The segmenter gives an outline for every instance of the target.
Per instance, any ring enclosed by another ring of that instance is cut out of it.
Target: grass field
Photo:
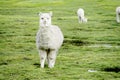
[[[116,21],[116,15],[115,10],[117,6],[120,6],[120,0],[0,0],[0,80],[120,80],[120,25]],[[40,69],[39,57],[37,49],[36,50],[35,39],[36,33],[39,27],[39,18],[38,13],[41,12],[48,12],[53,10],[53,14],[52,23],[59,26],[61,29],[64,35],[64,43],[59,51],[59,54],[58,54],[56,63],[54,68],[50,69],[46,65],[44,69]],[[78,21],[76,13],[77,9],[81,7],[85,10],[85,14],[88,19],[88,23],[84,24],[79,24]]]

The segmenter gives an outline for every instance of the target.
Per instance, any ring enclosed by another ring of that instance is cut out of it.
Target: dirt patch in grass
[[[1,62],[0,65],[8,65],[8,62]]]
[[[120,67],[108,67],[101,69],[106,72],[116,72],[116,73],[120,72]]]
[[[64,44],[71,44],[77,46],[82,46],[90,43],[80,40],[76,39],[75,40],[73,39],[71,40],[64,40]]]

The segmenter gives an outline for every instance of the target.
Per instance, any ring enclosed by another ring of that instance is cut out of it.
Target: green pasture
[[[0,0],[0,80],[120,80],[120,24],[116,22],[116,15],[115,10],[117,6],[120,6],[120,0]],[[55,67],[51,69],[48,68],[46,63],[44,69],[40,69],[39,57],[38,50],[37,52],[35,41],[36,32],[38,31],[39,27],[39,15],[38,17],[39,12],[49,12],[53,11],[52,24],[57,25],[60,27],[64,35],[64,42],[62,46],[59,51],[56,62]],[[78,8],[83,8],[85,11],[85,15],[88,19],[88,23],[79,24],[76,12]]]

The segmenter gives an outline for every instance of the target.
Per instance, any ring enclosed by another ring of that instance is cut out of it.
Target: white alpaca
[[[39,52],[40,58],[41,68],[44,68],[44,64],[47,57],[48,66],[49,68],[53,68],[54,66],[57,54],[58,51],[63,42],[63,35],[61,31],[58,26],[53,25],[51,24],[51,20],[52,12],[48,13],[41,13],[39,14],[40,18],[40,28],[37,33],[36,40],[36,44]]]
[[[79,8],[77,12],[79,24],[80,23],[86,22],[85,23],[87,22],[87,18],[85,18],[84,10],[81,8]]]
[[[120,7],[117,7],[116,10],[116,20],[119,24],[120,22]]]

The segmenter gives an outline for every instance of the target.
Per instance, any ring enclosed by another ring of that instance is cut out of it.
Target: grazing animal
[[[51,24],[52,22],[51,23],[52,12],[48,13],[39,13],[40,19],[40,28],[37,33],[36,38],[36,44],[39,52],[40,58],[41,68],[44,68],[45,60],[47,61],[48,65],[49,68],[53,68],[54,66],[57,54],[57,53],[63,42],[63,40],[64,38],[62,33],[59,27]]]
[[[116,20],[119,24],[120,22],[120,7],[117,7],[116,10]]]
[[[81,8],[79,8],[77,12],[78,18],[78,22],[81,23],[85,22],[86,23],[87,22],[87,18],[85,18],[84,10]]]

